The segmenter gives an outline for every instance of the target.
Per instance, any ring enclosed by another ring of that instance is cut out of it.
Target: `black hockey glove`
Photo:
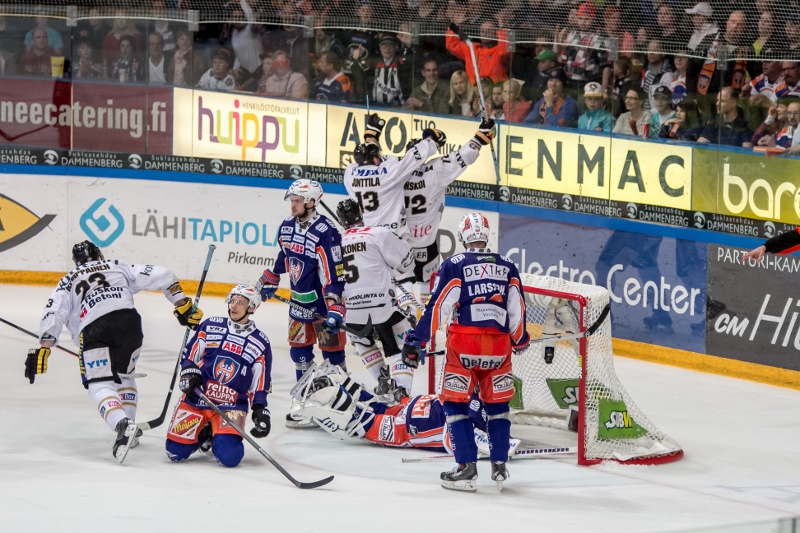
[[[450,22],[448,26],[448,30],[449,29],[454,33],[458,35],[460,33],[460,29],[458,25],[452,22]]]
[[[180,371],[179,389],[191,398],[197,400],[198,398],[195,389],[203,390],[203,382],[202,373],[199,367],[195,363],[191,363]]]
[[[35,379],[35,375],[47,373],[47,361],[51,351],[49,348],[41,347],[39,348],[31,349],[27,352],[27,356],[25,366],[25,377],[29,379],[30,383],[33,384]]]
[[[252,407],[252,413],[251,417],[255,426],[250,431],[251,435],[257,438],[261,438],[265,437],[270,433],[271,425],[270,413],[268,407],[263,405],[257,404]]]
[[[494,136],[493,128],[495,124],[493,119],[487,117],[483,118],[473,139],[475,141],[482,146],[485,146],[491,143]]]
[[[173,313],[174,315],[182,326],[187,326],[193,330],[196,330],[202,320],[203,313],[199,308],[195,308],[191,299],[190,298],[186,298],[184,303],[180,305],[176,305]]]
[[[435,142],[438,148],[444,145],[446,141],[446,136],[444,132],[440,130],[433,128],[428,128],[423,131],[422,135],[423,139],[431,138]]]
[[[364,136],[364,141],[368,143],[373,142],[377,144],[385,124],[385,120],[380,118],[377,113],[374,113],[369,116]]]
[[[422,362],[424,365],[424,361],[426,353],[423,346],[423,342],[416,338],[413,332],[409,332],[406,336],[401,355],[403,363],[407,365],[410,368],[417,368]]]

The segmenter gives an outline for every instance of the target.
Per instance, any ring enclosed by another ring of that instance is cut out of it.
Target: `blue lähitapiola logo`
[[[93,243],[100,247],[104,247],[109,245],[115,241],[122,233],[124,229],[124,219],[117,209],[111,203],[105,204],[106,198],[99,198],[80,216],[80,227]]]

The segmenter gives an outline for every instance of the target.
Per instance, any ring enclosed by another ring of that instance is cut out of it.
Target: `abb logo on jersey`
[[[491,356],[487,355],[483,356],[475,355],[468,355],[460,354],[460,363],[466,368],[469,369],[477,367],[477,368],[490,370],[500,368],[506,356],[502,355]]]
[[[240,346],[229,341],[225,341],[223,344],[222,349],[236,354],[241,355],[243,350],[242,346]]]

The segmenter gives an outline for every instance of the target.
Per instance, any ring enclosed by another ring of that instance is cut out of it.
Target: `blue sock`
[[[166,453],[171,461],[176,462],[184,461],[189,458],[189,456],[200,448],[200,442],[189,444],[179,443],[168,438],[166,441]]]
[[[323,354],[324,359],[328,360],[331,364],[341,366],[346,372],[345,361],[345,350],[339,350],[337,351],[324,351]]]
[[[496,462],[500,461],[504,462],[508,460],[510,432],[511,423],[508,417],[509,409],[509,405],[506,401],[505,403],[489,404],[485,404],[485,409],[488,416],[488,434],[490,445],[490,458],[492,462]]]
[[[290,347],[290,356],[296,367],[296,378],[298,382],[302,376],[306,372],[313,362],[314,356],[313,349],[313,345],[303,347]]]
[[[243,439],[239,435],[223,434],[214,435],[213,452],[215,457],[220,465],[227,467],[236,467],[241,461],[244,454],[244,450]]]
[[[445,413],[447,416],[448,426],[456,462],[462,464],[477,461],[478,451],[474,435],[474,427],[468,416],[469,407],[469,403],[451,402],[447,401],[443,403]]]

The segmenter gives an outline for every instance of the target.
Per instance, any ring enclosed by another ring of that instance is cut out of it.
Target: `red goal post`
[[[577,410],[577,423],[578,445],[578,464],[589,465],[609,461],[631,464],[658,464],[676,460],[684,455],[678,443],[659,430],[636,405],[617,377],[613,359],[609,294],[605,288],[563,280],[559,278],[522,274],[526,305],[526,326],[533,342],[524,352],[511,356],[516,396],[511,403],[512,423],[546,426],[569,430],[571,412]],[[432,394],[439,392],[444,358],[442,354],[429,358],[429,387]],[[444,350],[446,335],[444,329],[440,329],[431,351]]]

